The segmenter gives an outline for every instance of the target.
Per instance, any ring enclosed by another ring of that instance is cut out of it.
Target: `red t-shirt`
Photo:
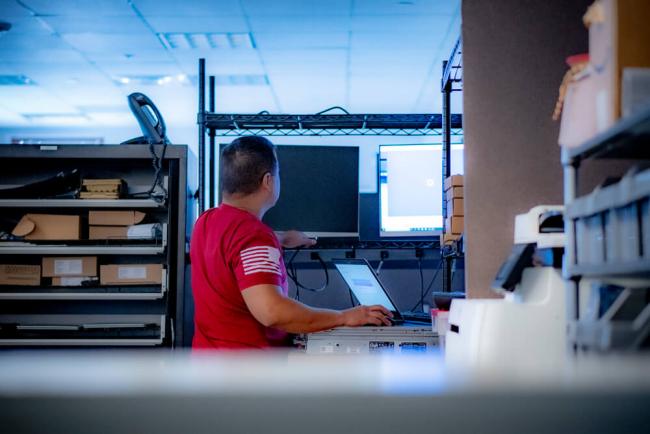
[[[196,222],[191,241],[192,287],[195,305],[195,331],[192,345],[194,349],[228,349],[263,348],[282,345],[288,340],[285,332],[264,326],[255,319],[245,304],[241,291],[254,285],[269,284],[280,286],[286,296],[288,291],[286,270],[282,255],[282,249],[273,231],[255,216],[248,212],[222,203],[218,208],[211,209],[202,214]]]

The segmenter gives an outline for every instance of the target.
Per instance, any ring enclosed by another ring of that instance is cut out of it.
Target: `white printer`
[[[446,335],[445,359],[449,364],[467,364],[498,367],[506,362],[531,360],[537,364],[552,366],[562,362],[565,356],[566,342],[565,286],[561,276],[561,268],[564,240],[562,206],[536,206],[527,213],[516,216],[514,244],[511,254],[501,267],[493,283],[493,289],[504,295],[504,299],[456,299],[452,301],[449,317],[449,328]]]

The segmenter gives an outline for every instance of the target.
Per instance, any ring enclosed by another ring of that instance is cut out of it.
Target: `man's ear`
[[[270,172],[268,172],[263,176],[262,181],[262,187],[265,189],[270,191],[273,187],[273,181],[272,176]]]

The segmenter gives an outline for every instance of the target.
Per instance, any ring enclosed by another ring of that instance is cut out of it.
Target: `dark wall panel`
[[[566,69],[565,58],[570,55],[587,51],[587,34],[581,19],[592,0],[501,0],[497,1],[463,0],[462,21],[464,78],[464,127],[465,137],[466,211],[467,291],[471,297],[490,297],[494,295],[489,286],[501,262],[507,255],[512,245],[514,216],[538,204],[562,204],[562,170],[560,162],[560,149],[557,143],[559,125],[551,119],[561,80]]]

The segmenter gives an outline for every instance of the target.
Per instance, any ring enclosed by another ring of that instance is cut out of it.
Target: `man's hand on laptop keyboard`
[[[344,325],[352,327],[363,326],[370,324],[378,326],[388,326],[392,325],[390,318],[394,317],[390,311],[383,306],[379,305],[365,306],[357,306],[357,307],[345,310],[342,312],[344,320]]]

